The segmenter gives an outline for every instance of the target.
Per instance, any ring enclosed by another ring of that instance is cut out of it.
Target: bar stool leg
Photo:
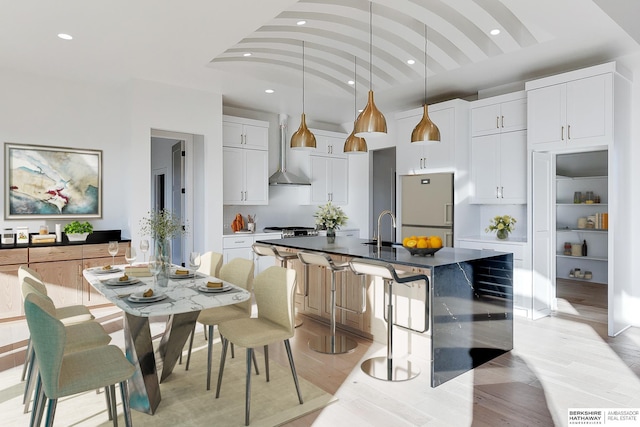
[[[387,353],[386,357],[376,357],[365,360],[361,365],[361,369],[370,376],[385,381],[406,381],[414,378],[420,373],[420,369],[412,364],[410,360],[404,359],[394,363],[393,354],[393,280],[383,279],[384,284],[387,291],[388,298],[387,311]]]
[[[325,336],[317,337],[309,341],[309,348],[317,352],[328,354],[341,354],[353,351],[357,346],[357,342],[348,337],[336,334],[336,281],[335,279],[336,271],[332,271],[331,276],[331,286],[330,295],[331,313],[330,336]]]
[[[303,321],[298,314],[296,309],[294,321],[295,321],[294,328],[297,328],[303,325]],[[288,261],[284,258],[281,258],[280,261],[280,266],[284,268],[287,268],[286,262]]]

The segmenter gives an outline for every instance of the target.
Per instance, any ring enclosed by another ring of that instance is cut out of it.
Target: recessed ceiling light
[[[414,65],[416,61],[412,59],[408,59],[410,60],[407,60],[407,63],[410,65]]]
[[[296,23],[299,26],[304,25],[308,22],[305,20],[301,20]]]
[[[265,93],[270,94],[274,93],[274,90],[272,89],[267,89],[266,88]]]
[[[490,34],[495,36],[496,35],[500,34],[500,29],[492,29],[490,32]]]
[[[244,57],[248,57],[252,55],[253,54],[246,52],[248,53],[244,53],[243,55]]]
[[[60,39],[67,40],[71,40],[74,38],[70,35],[65,33],[60,33],[57,35]]]
[[[350,85],[354,85],[356,83],[352,80],[349,80],[347,83]]]

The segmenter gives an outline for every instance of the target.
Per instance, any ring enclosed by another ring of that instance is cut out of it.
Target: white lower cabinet
[[[280,265],[278,261],[273,257],[269,256],[258,256],[253,252],[252,245],[257,241],[277,239],[281,238],[280,233],[271,233],[266,235],[244,234],[239,234],[223,237],[223,261],[225,264],[235,258],[244,258],[254,261],[254,276],[265,270],[269,267],[275,265]]]
[[[512,241],[502,242],[492,241],[480,238],[460,238],[459,247],[469,249],[492,250],[500,252],[513,253],[513,268],[514,272],[513,289],[514,313],[522,315],[526,317],[530,317],[531,305],[531,295],[532,277],[529,254],[530,250],[527,242]]]

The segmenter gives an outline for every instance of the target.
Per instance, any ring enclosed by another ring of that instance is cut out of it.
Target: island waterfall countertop
[[[308,250],[346,257],[372,259],[422,269],[430,281],[425,301],[430,335],[431,386],[435,387],[508,351],[513,348],[513,254],[489,250],[480,250],[453,248],[442,248],[432,256],[413,256],[402,246],[383,246],[379,251],[376,245],[366,244],[369,240],[347,237],[336,237],[332,243],[325,237],[300,237],[294,238],[262,241],[261,243],[297,250]],[[382,319],[383,307],[370,307],[375,316]],[[424,341],[415,336],[408,336],[406,340]],[[425,335],[418,332],[411,332],[415,335]]]
[[[504,253],[488,250],[477,250],[443,247],[433,256],[412,256],[409,251],[400,245],[388,246],[383,246],[379,252],[375,244],[367,244],[370,240],[348,237],[336,237],[334,242],[330,243],[326,237],[296,237],[298,238],[264,240],[256,239],[257,242],[294,249],[315,251],[338,255],[371,259],[421,268],[429,268],[496,256]]]

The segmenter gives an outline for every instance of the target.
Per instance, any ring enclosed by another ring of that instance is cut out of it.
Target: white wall
[[[137,228],[140,219],[145,216],[150,206],[150,135],[152,129],[200,135],[204,137],[204,162],[206,166],[203,178],[206,183],[204,195],[204,226],[202,230],[191,230],[191,232],[203,237],[204,250],[222,251],[222,138],[222,95],[143,81],[134,81],[127,86],[127,100],[129,124],[125,138],[128,148],[122,163],[125,169],[130,171],[132,180],[127,183],[130,190],[127,195],[127,203],[130,207],[127,227],[131,232],[134,246],[139,238]]]
[[[207,165],[204,178],[210,185],[204,195],[206,216],[203,229],[193,231],[204,235],[204,246],[221,252],[222,218],[222,181],[221,131],[222,99],[221,95],[141,81],[132,82],[125,87],[104,86],[1,71],[0,77],[0,137],[3,142],[103,150],[103,218],[91,220],[96,230],[121,229],[124,237],[131,237],[137,246],[137,229],[141,218],[145,216],[150,206],[150,130],[157,129],[204,135],[204,158]],[[64,224],[70,220],[2,220],[1,227],[28,226],[33,233],[45,222],[52,228],[56,222]]]
[[[123,229],[127,228],[129,207],[125,201],[128,184],[125,169],[112,167],[122,162],[122,154],[128,151],[123,137],[123,91],[119,88],[91,85],[80,82],[48,79],[44,77],[0,71],[0,141],[5,142],[102,150],[103,180],[103,219],[90,220],[96,229]],[[30,232],[36,232],[41,224],[46,223],[51,231],[56,223],[66,224],[71,220],[4,220],[4,192],[2,196],[3,213],[1,217],[2,227],[28,226]],[[0,160],[4,167],[4,146]],[[5,177],[3,173],[0,179],[4,183]]]

